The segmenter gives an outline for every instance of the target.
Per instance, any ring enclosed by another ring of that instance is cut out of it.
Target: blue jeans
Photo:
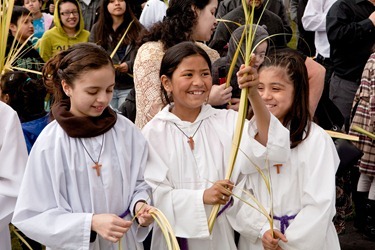
[[[120,106],[125,100],[127,96],[131,90],[131,89],[120,90],[114,89],[113,93],[113,97],[110,103],[111,107],[115,110],[119,110],[118,109]]]

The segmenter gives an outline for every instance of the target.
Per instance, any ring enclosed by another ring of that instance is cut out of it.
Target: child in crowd
[[[103,0],[101,3],[99,19],[97,23],[92,28],[89,40],[101,46],[106,50],[108,54],[111,54],[121,40],[124,33],[129,28],[125,37],[112,58],[116,67],[116,82],[113,97],[111,103],[111,107],[117,110],[125,100],[130,91],[134,86],[133,76],[132,78],[134,60],[137,52],[136,45],[136,41],[143,27],[135,17],[128,3],[130,0]]]
[[[218,53],[204,44],[196,41],[209,41],[217,23],[215,16],[216,9],[218,4],[217,0],[171,0],[164,19],[151,27],[147,34],[142,37],[142,41],[143,45],[139,48],[134,64],[134,81],[136,96],[136,125],[141,128],[158,112],[160,111],[163,105],[160,96],[160,80],[158,76],[162,57],[167,49],[183,41],[195,41],[209,54],[212,63],[220,57]],[[232,88],[225,89],[225,85],[215,85],[212,89],[208,102],[213,105],[222,105],[230,101]]]
[[[54,85],[54,104],[51,111],[52,121],[40,134],[30,154],[15,211],[12,223],[29,237],[53,249],[61,248],[70,249],[118,249],[117,241],[125,249],[142,249],[141,241],[145,238],[150,230],[149,225],[154,221],[148,211],[153,207],[148,205],[150,195],[149,188],[142,178],[148,152],[147,143],[138,129],[124,117],[118,116],[109,106],[115,82],[115,70],[112,62],[105,50],[92,43],[81,43],[61,52],[46,63],[43,72],[44,76],[49,76],[49,82]],[[132,217],[137,217],[137,222],[133,222]]]
[[[24,7],[20,6],[14,6],[12,13],[11,20],[9,28],[11,34],[8,38],[7,45],[6,55],[13,60],[12,66],[22,68],[27,70],[31,70],[41,72],[44,62],[37,51],[33,47],[32,42],[28,39],[33,35],[34,31],[33,23],[33,19],[30,15],[30,11]],[[35,74],[30,74],[31,78],[37,79],[39,75]],[[13,59],[15,52],[19,53],[17,57]]]
[[[374,139],[355,131],[352,127],[355,125],[369,132],[374,134],[375,130],[375,80],[374,76],[375,62],[375,53],[372,53],[368,60],[363,72],[361,82],[354,99],[352,112],[354,111],[350,130],[350,134],[359,136],[359,142],[353,142],[364,154],[358,163],[360,173],[357,190],[359,195],[362,199],[359,201],[363,204],[355,204],[359,207],[365,207],[365,208],[357,211],[363,213],[363,216],[357,215],[364,220],[359,222],[358,228],[363,229],[366,236],[375,242],[375,161],[375,150]]]
[[[50,14],[41,11],[42,3],[43,5],[43,0],[25,0],[24,3],[24,7],[25,7],[29,10],[32,15],[33,21],[34,30],[33,41],[32,41],[34,45],[36,45],[38,40],[41,38],[45,31],[49,30],[53,22],[53,16]]]
[[[221,250],[236,249],[233,230],[226,216],[226,208],[231,205],[230,196],[231,183],[236,183],[240,176],[256,170],[248,168],[249,161],[245,153],[256,161],[267,156],[275,161],[282,160],[289,153],[289,133],[275,117],[270,114],[257,92],[258,83],[256,70],[250,66],[239,73],[239,82],[240,88],[249,88],[249,99],[256,115],[252,121],[245,123],[240,153],[238,154],[236,167],[230,180],[224,180],[238,115],[236,111],[215,109],[206,103],[212,86],[211,69],[211,60],[205,51],[198,45],[192,42],[182,42],[168,49],[163,57],[160,70],[160,75],[163,100],[166,106],[146,125],[142,131],[149,143],[150,152],[145,173],[145,179],[153,189],[153,198],[156,206],[165,214],[172,226],[176,235],[179,239],[182,249],[209,249]],[[159,227],[155,227],[152,242],[152,249],[167,249]],[[208,218],[213,206],[217,204],[223,205],[217,218],[211,236],[208,227]]]
[[[0,89],[1,89],[0,100],[6,103],[16,111],[20,119],[28,151],[29,152],[43,128],[48,124],[48,117],[47,113],[44,109],[44,101],[46,94],[46,90],[42,82],[30,78],[26,73],[19,71],[5,73],[1,78]]]
[[[39,46],[40,55],[46,63],[52,56],[56,54],[60,51],[65,50],[75,44],[83,42],[87,42],[89,37],[90,32],[84,29],[84,23],[82,17],[81,9],[79,3],[75,0],[60,0],[56,2],[54,14],[54,22],[55,26],[49,30],[45,32],[40,40],[40,48]]]
[[[233,216],[238,220],[235,228],[241,235],[238,249],[310,249],[333,250],[340,249],[338,238],[332,219],[335,214],[335,173],[339,164],[339,159],[333,142],[329,135],[321,128],[311,121],[309,109],[308,76],[303,57],[298,52],[288,49],[270,54],[259,70],[259,93],[270,112],[277,117],[282,124],[290,130],[290,144],[291,152],[290,156],[285,156],[287,164],[280,164],[269,159],[268,164],[272,190],[272,197],[267,191],[266,184],[259,173],[250,174],[239,186],[246,190],[251,190],[256,198],[264,207],[272,209],[275,239],[271,233],[270,226],[265,217],[259,213],[255,217],[254,209],[238,200],[234,201],[241,203],[239,212],[234,209]],[[241,195],[241,191],[233,189],[237,192]]]
[[[27,152],[24,138],[23,137],[20,123],[17,115],[15,111],[3,102],[0,102],[0,151],[0,157],[1,161],[0,168],[0,205],[1,203],[0,212],[0,235],[1,249],[7,250],[11,250],[11,242],[9,230],[9,224],[11,220],[16,202],[16,201],[27,161]]]
[[[228,53],[223,57],[214,62],[212,66],[213,68],[213,84],[219,84],[219,69],[223,73],[225,78],[226,78],[235,53],[243,32],[246,27],[248,32],[250,32],[250,26],[245,26],[241,26],[232,33],[231,38],[228,45]],[[253,53],[255,57],[255,59],[253,67],[258,70],[259,67],[263,62],[267,52],[268,46],[268,33],[265,27],[257,25],[252,25],[252,31],[254,35],[253,46],[257,46],[256,47]],[[239,106],[239,100],[241,91],[238,86],[237,79],[235,76],[235,72],[239,70],[241,65],[244,63],[244,59],[246,52],[246,42],[244,38],[233,72],[234,72],[230,80],[230,83],[233,89],[232,92],[232,98],[230,104],[225,107],[233,109],[237,111]]]

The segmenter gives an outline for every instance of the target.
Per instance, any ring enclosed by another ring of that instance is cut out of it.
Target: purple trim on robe
[[[289,216],[285,215],[281,217],[278,217],[274,215],[273,218],[274,219],[279,220],[280,222],[281,233],[284,234],[286,229],[287,229],[289,225],[289,221],[295,218],[297,216],[295,215]]]
[[[129,213],[130,215],[130,210],[128,209],[123,213],[118,216],[122,218],[123,218],[127,216]]]
[[[176,237],[179,245],[180,246],[180,250],[189,250],[188,246],[188,242],[187,238]],[[217,217],[218,217],[228,208],[233,205],[234,201],[232,196],[231,198],[227,203],[227,204],[222,207],[222,208],[218,213]]]

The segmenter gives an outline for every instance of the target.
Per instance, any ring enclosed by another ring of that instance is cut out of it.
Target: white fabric
[[[150,29],[152,25],[159,21],[162,21],[165,15],[166,15],[166,11],[168,6],[163,2],[165,1],[155,0],[148,0],[143,9],[139,20],[142,25],[147,29]]]
[[[269,169],[273,193],[273,212],[276,217],[297,215],[294,220],[289,220],[289,226],[285,232],[288,243],[279,242],[280,247],[285,250],[311,250],[335,250],[340,249],[338,237],[332,220],[335,214],[335,174],[339,164],[339,159],[334,145],[329,135],[313,122],[309,136],[306,140],[293,149],[287,163],[280,168],[280,174],[276,172],[275,162],[269,160]],[[252,208],[241,202],[241,206],[235,206],[227,213],[234,213],[237,219],[236,229],[241,233],[239,245],[239,250],[263,250],[261,241],[258,237],[262,227],[266,229],[270,227],[264,216],[257,212]],[[267,208],[271,207],[270,198],[265,185],[259,174],[255,173],[250,175],[242,181],[241,186],[246,190],[251,190],[259,202]],[[274,227],[281,231],[279,220],[274,220]],[[253,228],[258,227],[258,234]],[[239,208],[241,211],[232,211]],[[258,217],[253,216],[258,213]]]
[[[83,148],[81,140],[94,160],[98,158],[102,141],[102,134],[96,137],[82,139],[69,137],[56,121],[51,122],[41,133],[31,151],[12,222],[28,236],[52,249],[118,249],[118,245],[105,240],[98,235],[94,243],[90,243],[91,220],[93,214],[108,213],[120,215],[129,208],[132,213],[124,219],[131,220],[135,203],[140,200],[149,201],[150,194],[148,185],[143,181],[143,174],[148,152],[147,144],[140,131],[128,120],[122,116],[118,116],[115,126],[104,134],[104,144],[100,158],[101,167],[100,176],[97,176],[95,169],[91,168],[93,162]],[[135,221],[130,229],[121,240],[122,249],[143,249],[142,244],[135,240],[143,240],[150,229],[145,227],[139,227]]]
[[[321,54],[324,58],[330,58],[330,46],[327,35],[326,30],[326,16],[330,8],[337,0],[308,0],[302,19],[302,23],[305,30],[311,31],[315,31],[315,45],[317,53]]]
[[[0,102],[0,180],[0,241],[1,249],[7,250],[11,249],[9,229],[8,228],[15,206],[17,197],[26,165],[28,155],[24,138],[19,119],[15,111],[3,102]]]
[[[145,172],[145,179],[153,189],[153,198],[155,205],[165,214],[177,237],[188,238],[189,249],[222,250],[235,249],[233,231],[227,218],[225,212],[217,218],[212,234],[210,236],[207,221],[213,206],[203,204],[203,196],[204,190],[210,187],[215,181],[224,179],[231,149],[237,116],[237,112],[230,110],[220,110],[214,109],[209,105],[204,105],[198,117],[193,123],[182,121],[169,111],[169,105],[161,111],[146,125],[142,131],[149,143],[150,152]],[[254,159],[256,154],[260,159],[266,157],[283,161],[289,152],[289,132],[272,114],[269,132],[271,139],[265,148],[254,139],[256,126],[254,121],[246,121],[241,144],[236,163],[231,179],[235,184],[244,172],[251,173],[256,170],[248,168],[249,164],[249,158]],[[167,249],[159,227],[155,226],[152,241],[152,249]],[[188,135],[193,135],[202,120],[203,121],[193,138],[196,144],[193,152],[190,148],[186,136],[175,126],[177,125]]]

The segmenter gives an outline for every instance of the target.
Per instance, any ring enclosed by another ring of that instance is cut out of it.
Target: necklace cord
[[[84,145],[81,138],[79,138],[79,140],[81,143],[84,149],[90,158],[93,162],[95,164],[99,163],[103,147],[104,143],[104,133],[102,137],[102,142],[98,158],[98,160],[96,163],[93,158],[90,154],[87,149]]]
[[[202,119],[201,121],[197,128],[192,136],[188,136],[175,122],[174,125],[188,138],[193,138],[199,129],[203,121]]]

